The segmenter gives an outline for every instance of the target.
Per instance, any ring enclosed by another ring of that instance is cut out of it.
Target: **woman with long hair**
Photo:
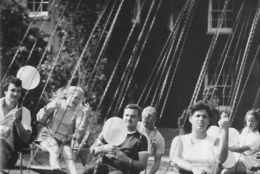
[[[239,143],[237,146],[229,147],[230,151],[234,152],[236,159],[236,163],[232,168],[224,169],[221,174],[238,173],[252,173],[251,169],[255,166],[254,165],[256,161],[258,152],[259,152],[260,142],[260,135],[258,130],[259,122],[259,113],[255,110],[250,110],[245,114],[244,125],[245,125],[240,135],[239,139]]]

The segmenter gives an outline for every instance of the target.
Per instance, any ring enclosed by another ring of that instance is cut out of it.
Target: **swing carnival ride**
[[[176,127],[177,118],[184,109],[197,101],[203,88],[209,86],[220,89],[222,93],[219,110],[228,113],[230,126],[240,130],[244,124],[240,115],[250,109],[257,109],[259,105],[259,57],[259,27],[260,5],[258,0],[249,1],[245,0],[208,0],[208,4],[201,0],[172,1],[156,0],[138,0],[134,2],[135,15],[132,23],[125,23],[123,16],[127,16],[129,4],[126,0],[105,0],[96,21],[84,45],[71,70],[66,86],[70,86],[77,75],[79,85],[87,77],[78,73],[82,69],[81,64],[86,58],[86,52],[91,43],[95,33],[103,21],[103,30],[92,54],[88,56],[86,67],[92,73],[88,78],[86,87],[90,96],[97,82],[95,80],[99,70],[102,59],[105,55],[117,55],[116,63],[95,110],[101,110],[103,105],[107,105],[107,109],[104,113],[104,121],[111,117],[118,116],[122,110],[125,103],[134,102],[143,107],[147,105],[155,107],[158,112],[157,126]],[[39,103],[47,88],[54,70],[59,63],[59,59],[67,39],[67,34],[61,39],[57,53],[51,64],[52,65],[32,115],[35,116]],[[87,142],[92,143],[90,139],[98,136],[103,124],[94,123],[89,125],[85,135],[77,147],[72,147],[77,157],[82,150],[89,150],[83,146]],[[33,162],[42,160],[47,157],[38,157],[42,150],[36,145],[30,156],[27,168],[40,173],[52,172],[52,169],[36,166],[31,166]],[[46,48],[50,46],[55,38],[55,34],[62,23],[64,13],[70,5],[70,0],[66,0],[55,25],[54,25]],[[138,93],[134,94],[139,96],[128,99],[133,89],[133,83],[138,83],[138,88],[143,89]],[[71,17],[72,21],[80,12],[81,0],[79,0]],[[7,76],[18,54],[18,49],[1,81]],[[47,52],[47,48],[43,54],[36,69],[41,73],[41,64]],[[169,17],[169,29],[162,29],[167,17]],[[42,30],[48,22],[46,17],[41,23],[40,30]],[[49,5],[50,10],[59,3],[54,0]],[[120,79],[115,88],[111,88],[116,78]],[[90,154],[87,159],[86,164],[94,161]],[[23,66],[26,66],[33,50],[33,45],[27,60]],[[94,62],[94,66],[90,69],[90,62]],[[27,90],[22,102],[23,103],[29,90]],[[29,28],[36,19],[32,19]],[[208,24],[208,32],[206,28],[207,22],[212,24]],[[67,33],[73,28],[68,27]],[[120,32],[124,37],[117,36]],[[68,138],[74,141],[74,136]],[[176,153],[172,148],[170,153]],[[164,141],[171,142],[172,139]],[[113,96],[108,100],[108,96]],[[173,171],[164,171],[164,173]]]

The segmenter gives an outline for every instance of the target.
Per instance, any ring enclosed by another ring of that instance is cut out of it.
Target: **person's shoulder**
[[[141,140],[142,141],[147,141],[148,143],[148,139],[146,135],[141,133],[138,131],[137,131],[133,134],[134,136],[134,137]]]
[[[159,138],[164,140],[163,136],[162,135],[158,129],[157,128],[156,136],[160,137]]]
[[[219,141],[219,138],[213,137],[209,135],[207,135],[206,140],[212,143],[216,143],[216,141]]]
[[[1,99],[0,97],[0,102],[3,102],[5,98],[6,97],[2,97]]]
[[[4,101],[4,97],[2,98],[0,98],[0,106],[2,109]]]
[[[64,99],[56,99],[50,102],[55,102],[59,105],[63,105],[66,106],[66,100]]]
[[[179,135],[180,137],[185,139],[190,137],[190,134],[182,134],[184,135]]]
[[[136,131],[136,132],[132,134],[133,136],[139,138],[141,136],[145,136],[145,135],[137,130]]]
[[[137,124],[137,131],[142,132],[144,127],[143,126],[141,121],[140,120]]]
[[[259,131],[254,131],[253,133],[255,137],[257,137],[259,140],[260,142],[260,135]]]
[[[30,110],[23,106],[22,107],[22,111],[23,115],[26,114],[26,115],[30,115],[31,114]]]
[[[180,139],[183,143],[184,144],[189,144],[190,142],[191,136],[190,138],[191,134],[183,134],[185,135],[180,135]]]

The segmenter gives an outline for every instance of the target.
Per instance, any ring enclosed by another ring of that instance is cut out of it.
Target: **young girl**
[[[176,147],[176,151],[173,155],[172,162],[177,165],[180,169],[179,173],[196,174],[206,174],[213,173],[217,166],[217,164],[222,163],[226,160],[228,152],[228,131],[229,125],[228,118],[222,118],[218,121],[220,129],[220,138],[211,137],[207,135],[207,131],[208,127],[212,124],[213,115],[209,105],[202,101],[194,103],[188,110],[186,119],[184,114],[182,118],[185,120],[178,120],[183,124],[179,126],[184,128],[182,132],[186,135],[180,135],[180,140]]]
[[[37,140],[40,144],[43,149],[48,151],[50,155],[50,163],[51,167],[55,170],[60,170],[59,162],[59,158],[60,152],[65,159],[67,169],[70,174],[77,174],[76,168],[73,159],[73,153],[71,147],[71,141],[73,134],[77,133],[80,135],[84,134],[84,132],[89,124],[90,110],[89,106],[85,104],[85,106],[82,105],[82,100],[84,96],[84,92],[82,88],[75,86],[71,86],[69,87],[58,91],[56,98],[39,111],[37,115],[37,120],[42,123],[46,123],[46,126],[42,130]]]
[[[236,159],[236,163],[233,167],[228,169],[224,169],[221,174],[238,173],[252,173],[251,169],[254,165],[256,161],[259,148],[260,144],[260,137],[258,129],[259,121],[259,113],[255,110],[250,110],[246,113],[245,120],[245,126],[240,135],[239,141],[239,145],[234,147],[230,147],[229,150],[238,153],[235,153]]]

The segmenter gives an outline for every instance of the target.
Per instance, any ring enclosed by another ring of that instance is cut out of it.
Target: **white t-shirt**
[[[254,132],[250,131],[249,132],[247,128],[244,128],[240,135],[239,140],[239,147],[245,146],[249,146],[251,150],[246,151],[240,154],[241,155],[236,155],[237,161],[238,159],[243,162],[248,169],[252,169],[250,168],[253,167],[256,161],[257,157],[257,153],[259,149],[260,143],[260,135],[258,131]]]
[[[159,132],[157,128],[154,130],[148,130],[143,126],[142,122],[138,122],[137,130],[141,133],[145,135],[148,139],[148,150],[151,155],[160,154],[164,154],[165,152],[165,142],[163,137],[160,132]]]
[[[190,163],[194,166],[198,166],[197,167],[202,169],[208,173],[212,173],[216,164],[216,156],[214,150],[214,146],[216,138],[215,138],[208,136],[203,140],[202,140],[199,142],[194,144],[191,139],[191,135],[189,134],[185,135],[182,135],[181,137],[183,148],[182,155],[183,159],[184,159]]]
[[[3,106],[5,98],[1,98],[0,101],[0,130],[7,130],[6,127],[8,127],[8,132],[1,131],[3,134],[1,138],[5,138],[7,143],[12,147],[10,148],[14,148],[13,141],[13,120],[15,108],[16,110],[18,106],[17,106],[13,109],[5,116],[4,115]],[[22,108],[22,118],[21,122],[25,130],[29,130],[30,132],[32,131],[31,124],[31,115],[30,111],[27,108],[23,107]]]
[[[174,137],[171,144],[170,153],[170,159],[171,161],[173,157],[176,152],[177,145],[180,143],[180,139],[181,140],[179,135],[175,137]]]

